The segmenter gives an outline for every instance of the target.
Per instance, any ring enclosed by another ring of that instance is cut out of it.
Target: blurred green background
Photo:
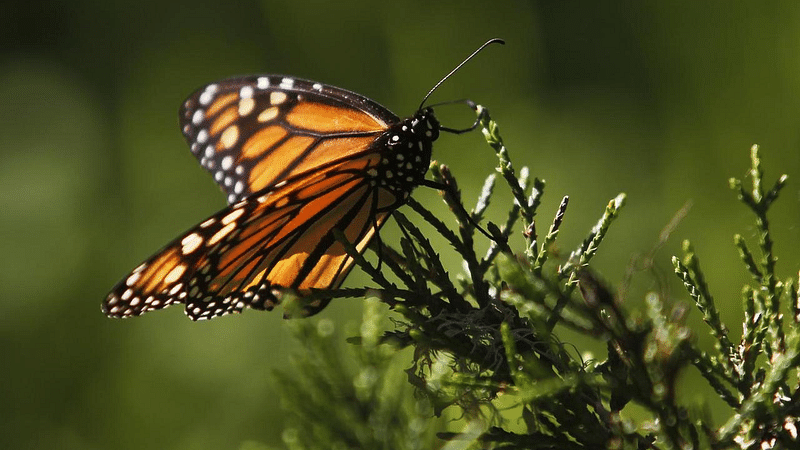
[[[489,37],[505,37],[507,46],[490,48],[439,89],[432,102],[468,97],[492,109],[517,167],[525,166],[549,183],[539,217],[543,233],[563,194],[572,198],[559,242],[565,254],[582,239],[601,214],[607,200],[626,191],[629,201],[595,261],[604,278],[618,286],[634,257],[651,251],[661,230],[688,199],[694,205],[655,260],[655,272],[638,274],[626,295],[626,306],[636,308],[650,289],[688,300],[672,276],[668,257],[678,253],[681,239],[692,239],[705,266],[708,280],[735,337],[740,333],[739,287],[750,278],[739,262],[730,237],[739,231],[754,244],[753,220],[727,187],[727,178],[745,176],[750,145],[761,144],[769,183],[784,172],[792,178],[771,216],[781,277],[798,274],[800,237],[800,2],[591,1],[423,2],[175,1],[108,2],[96,0],[10,1],[0,18],[0,313],[1,372],[0,395],[0,448],[237,449],[245,442],[278,443],[283,425],[268,373],[285,364],[293,345],[280,315],[253,312],[200,324],[187,321],[179,307],[127,321],[105,319],[98,308],[108,289],[128,271],[177,234],[223,206],[225,197],[191,155],[177,127],[177,109],[185,97],[203,83],[239,73],[284,73],[356,90],[403,116],[411,114],[429,88],[466,55]],[[433,157],[450,165],[471,203],[496,159],[478,133],[440,138]],[[360,314],[360,300],[341,300],[321,314],[341,324]],[[414,196],[444,216],[446,210],[432,190],[418,189]],[[453,128],[472,119],[451,107],[440,115]],[[488,218],[501,222],[510,196],[502,192]],[[345,285],[361,286],[367,279],[356,269]],[[446,263],[458,271],[458,259],[442,245]],[[698,313],[692,312],[699,340],[707,341]],[[391,226],[382,238],[397,242]]]

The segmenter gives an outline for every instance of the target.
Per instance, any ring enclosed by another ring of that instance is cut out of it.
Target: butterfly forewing
[[[275,185],[307,170],[315,170],[324,165],[363,151],[398,118],[384,107],[358,94],[342,89],[309,81],[283,76],[267,75],[233,78],[210,84],[198,90],[184,102],[180,112],[181,128],[193,153],[227,195],[228,202],[233,203],[266,187]]]

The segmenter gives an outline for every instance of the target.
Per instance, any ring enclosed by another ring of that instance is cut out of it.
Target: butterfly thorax
[[[440,125],[431,108],[425,108],[420,110],[411,117],[405,119],[389,127],[374,144],[382,147],[382,157],[379,166],[371,170],[369,174],[374,180],[376,184],[390,191],[398,198],[398,202],[404,203],[413,189],[422,183],[430,165],[432,144],[438,137]]]

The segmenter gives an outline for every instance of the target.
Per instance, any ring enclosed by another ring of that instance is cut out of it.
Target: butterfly
[[[183,104],[179,114],[181,129],[194,155],[226,194],[229,205],[176,238],[121,280],[102,302],[102,312],[111,317],[122,318],[136,316],[177,303],[185,304],[185,313],[195,321],[239,312],[245,309],[272,310],[286,289],[302,295],[317,290],[339,287],[355,263],[333,231],[338,230],[362,253],[395,209],[404,204],[415,187],[424,183],[431,157],[432,145],[442,130],[459,132],[440,126],[431,107],[422,107],[429,96],[443,81],[486,46],[502,40],[494,39],[484,44],[432,88],[412,117],[402,119],[374,101],[353,92],[332,86],[283,75],[261,75],[231,78],[206,85],[192,94]],[[304,313],[311,316],[324,308],[330,300],[317,300],[304,305]]]

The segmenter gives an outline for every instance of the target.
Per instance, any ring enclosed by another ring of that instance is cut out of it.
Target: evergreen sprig
[[[706,324],[715,344],[711,351],[698,347],[695,331],[685,325],[686,307],[654,293],[646,295],[643,315],[630,314],[590,265],[624,204],[624,193],[610,200],[598,222],[565,261],[554,263],[558,232],[566,216],[568,199],[565,195],[545,236],[538,238],[535,219],[546,184],[523,169],[517,175],[496,123],[485,108],[477,107],[479,122],[487,142],[499,158],[497,168],[514,200],[501,227],[488,222],[479,230],[498,187],[494,173],[488,177],[471,213],[464,206],[455,178],[445,165],[434,163],[432,175],[453,215],[457,229],[451,229],[447,220],[411,199],[408,203],[415,216],[393,213],[403,235],[398,245],[380,241],[372,247],[381,263],[374,265],[340,234],[336,237],[356,263],[372,280],[374,286],[314,292],[312,298],[376,297],[394,310],[393,325],[387,332],[379,323],[387,313],[374,300],[367,301],[359,338],[351,339],[352,365],[343,364],[340,352],[324,350],[334,342],[319,332],[331,326],[294,325],[304,349],[295,361],[294,375],[277,375],[289,413],[283,441],[292,449],[332,448],[565,449],[651,449],[798,448],[800,330],[800,279],[778,279],[774,242],[766,215],[788,179],[785,175],[766,191],[758,146],[751,149],[751,189],[740,180],[731,180],[731,187],[756,217],[758,255],[754,255],[741,235],[734,236],[734,244],[755,285],[743,287],[743,335],[737,343],[723,321],[694,247],[685,240],[682,257],[673,257],[674,270]],[[689,408],[680,400],[678,378],[695,367],[715,394],[731,408],[730,419],[715,425],[703,408]],[[606,353],[584,361],[585,351],[561,340],[566,330],[604,342]],[[463,266],[448,268],[440,254],[447,251],[458,253]],[[475,248],[482,239],[477,230],[493,238],[483,257]],[[443,237],[449,248],[437,248],[429,238],[429,228]],[[507,242],[517,234],[525,239],[522,250],[514,253]],[[784,330],[780,303],[786,302],[793,325]],[[628,404],[646,411],[650,419],[638,419],[629,413]],[[445,423],[435,418],[445,415],[453,420]]]

